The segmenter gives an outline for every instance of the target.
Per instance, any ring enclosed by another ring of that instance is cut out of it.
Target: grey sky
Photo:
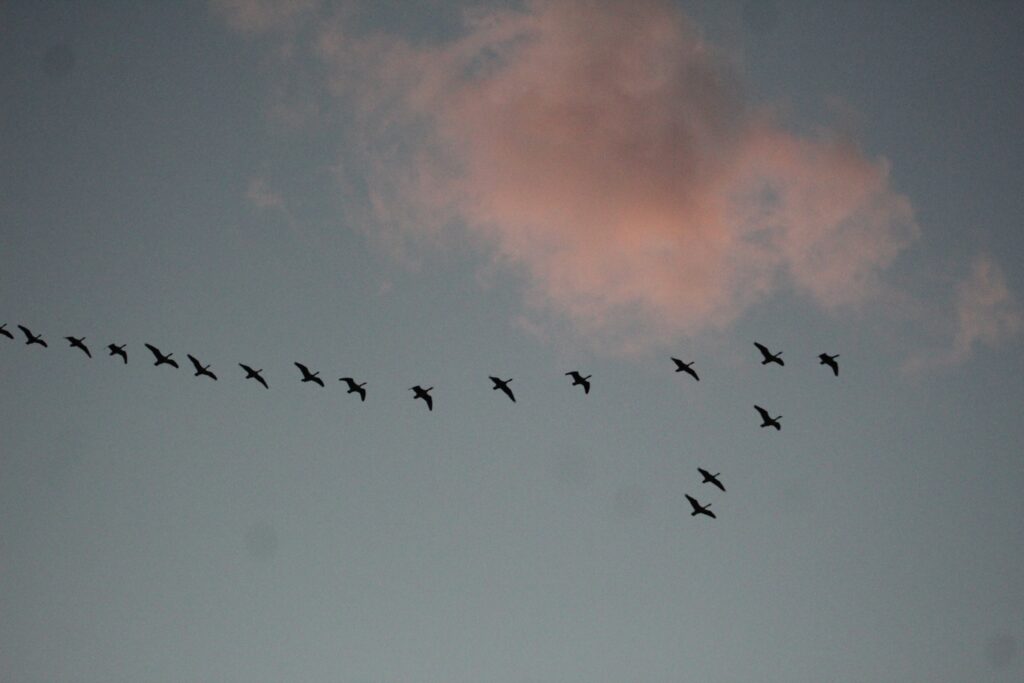
[[[11,2],[0,7],[0,319],[18,338],[0,340],[0,671],[4,681],[779,681],[1018,681],[1024,668],[1024,475],[1020,338],[1014,334],[1022,258],[1021,8],[1007,3],[976,8],[918,3],[681,4],[690,26],[715,52],[710,66],[736,80],[743,111],[776,110],[773,134],[799,145],[826,129],[855,143],[850,168],[889,163],[882,199],[907,198],[919,235],[892,257],[865,266],[880,282],[847,307],[798,280],[802,255],[783,263],[754,302],[726,298],[720,323],[706,325],[681,301],[637,294],[637,324],[600,298],[581,316],[579,278],[558,292],[498,193],[506,178],[437,186],[450,203],[368,204],[394,166],[447,140],[410,115],[476,124],[470,97],[454,109],[399,109],[408,93],[355,63],[346,81],[338,54],[313,41],[343,26],[346,50],[375,34],[415,47],[449,45],[468,32],[453,3],[363,5],[270,15],[262,32],[245,31],[220,4]],[[393,117],[401,136],[357,139],[372,128],[354,112],[376,92],[396,96],[370,112]],[[753,340],[784,350],[785,368],[760,366]],[[145,341],[175,354],[183,369],[154,368]],[[755,402],[783,415],[781,432],[758,429]],[[691,518],[684,492],[711,503],[718,519]],[[191,377],[186,352],[212,365],[219,382]],[[321,371],[327,389],[300,383],[295,360]],[[701,382],[673,373],[672,355],[695,361]],[[491,375],[514,378],[515,405],[490,387]],[[343,392],[346,374],[369,383],[366,403]],[[239,362],[265,369],[270,391],[244,379]],[[50,348],[26,347],[16,323],[44,334]],[[575,369],[594,376],[587,397],[562,374]],[[699,466],[721,474],[727,494],[700,484]],[[816,362],[822,351],[841,354],[838,379]],[[64,335],[86,336],[93,360],[68,347]],[[407,389],[434,385],[432,413]],[[129,364],[106,356],[110,342],[128,344]],[[446,225],[439,233],[409,231],[406,222]],[[239,13],[271,6],[238,2]]]

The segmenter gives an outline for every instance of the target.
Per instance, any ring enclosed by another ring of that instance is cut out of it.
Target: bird
[[[493,384],[492,390],[497,390],[499,389],[509,397],[512,402],[517,402],[514,395],[508,384],[513,379],[503,380],[494,376],[489,376],[489,378]]]
[[[432,411],[432,398],[428,392],[432,390],[434,387],[422,388],[419,384],[409,389],[415,392],[414,399],[423,399],[427,406],[428,410]]]
[[[580,385],[583,387],[585,394],[589,394],[590,386],[589,380],[591,376],[589,375],[585,377],[581,376],[578,371],[571,371],[564,374],[573,378],[572,386]]]
[[[76,338],[72,336],[66,336],[65,339],[69,341],[70,347],[74,348],[78,348],[84,352],[89,358],[92,358],[90,351],[84,343],[85,339],[84,337],[80,338]]]
[[[702,483],[711,483],[724,492],[727,490],[725,488],[717,478],[721,474],[719,473],[712,474],[708,471],[698,467],[698,471],[702,474],[703,478]]]
[[[0,334],[9,338],[13,340],[15,336],[11,332],[6,329],[6,324],[0,324]]]
[[[48,348],[47,343],[43,340],[41,335],[35,335],[26,327],[20,324],[16,326],[23,332],[26,337],[26,345],[38,344],[44,347]]]
[[[366,382],[359,384],[351,377],[343,377],[338,379],[347,383],[348,387],[347,393],[357,393],[360,395],[361,401],[365,401],[367,392],[365,391]]]
[[[775,354],[771,353],[768,348],[758,342],[754,342],[754,344],[762,354],[763,358],[761,364],[765,365],[769,363],[775,363],[781,366],[784,366],[784,362],[781,358],[782,353],[781,351]]]
[[[687,363],[682,362],[680,359],[673,357],[671,359],[673,360],[676,366],[675,372],[685,372],[691,376],[697,381],[701,381],[696,372],[692,368],[693,362]]]
[[[270,389],[264,378],[260,374],[263,369],[256,370],[245,364],[239,363],[239,366],[246,371],[246,379],[251,378],[255,379],[267,389]]]
[[[303,382],[313,382],[319,385],[323,388],[325,383],[317,376],[320,372],[311,373],[307,367],[301,363],[295,362],[294,365],[299,369],[303,376],[301,380]]]
[[[709,510],[711,503],[703,506],[695,499],[688,494],[684,494],[691,505],[693,509],[690,516],[695,516],[698,514],[703,514],[712,518],[716,518],[715,514]]]
[[[777,431],[781,431],[781,426],[778,420],[781,419],[782,415],[772,418],[766,410],[758,405],[753,405],[762,418],[763,422],[760,426],[763,427],[773,426]]]
[[[840,354],[830,355],[826,353],[821,353],[818,357],[820,360],[820,364],[829,366],[832,370],[835,376],[838,376],[839,372],[839,368],[836,360]]]
[[[127,355],[125,349],[125,345],[118,346],[112,343],[107,346],[110,356],[118,355],[123,358],[123,363],[126,364],[127,362]]]
[[[154,366],[158,366],[164,364],[172,365],[175,368],[179,368],[178,363],[171,358],[173,354],[170,353],[166,354],[161,353],[159,349],[148,343],[143,344],[151,351],[155,358]]]
[[[194,376],[197,377],[204,375],[210,377],[215,381],[218,379],[214,373],[209,370],[210,366],[202,366],[199,360],[190,354],[187,354],[187,356],[195,368]]]

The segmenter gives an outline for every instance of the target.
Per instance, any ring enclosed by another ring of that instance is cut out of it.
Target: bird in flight
[[[6,324],[0,324],[0,335],[6,336],[10,339],[15,339],[12,333],[6,329]]]
[[[829,366],[832,370],[835,376],[838,376],[839,372],[839,368],[836,360],[839,356],[839,354],[831,355],[824,353],[819,354],[820,364]]]
[[[365,401],[367,392],[365,391],[366,381],[360,384],[350,377],[343,377],[338,380],[343,381],[348,385],[347,393],[357,393],[360,395],[361,401]]]
[[[35,335],[26,327],[19,324],[18,328],[23,332],[26,337],[26,345],[37,344],[48,348],[47,343],[43,340],[41,335]]]
[[[712,474],[708,471],[698,467],[698,470],[703,477],[702,483],[711,483],[724,492],[727,490],[725,488],[717,478],[721,474],[719,473]]]
[[[763,423],[759,426],[764,427],[774,427],[777,431],[781,431],[781,426],[778,421],[783,416],[779,415],[773,419],[766,410],[758,405],[754,405],[755,408],[761,416]]]
[[[151,351],[155,358],[154,366],[158,366],[164,364],[172,365],[175,368],[179,368],[178,363],[171,358],[173,354],[169,353],[165,355],[158,348],[148,343],[143,344]]]
[[[125,345],[118,346],[112,343],[107,346],[110,356],[118,355],[123,358],[123,363],[126,364],[127,362],[127,355],[125,349]]]
[[[761,364],[765,365],[769,363],[775,363],[781,366],[784,366],[784,362],[781,358],[782,352],[772,354],[767,347],[755,341],[754,344],[759,350],[763,357]]]
[[[210,366],[202,366],[199,360],[190,354],[186,354],[188,358],[194,366],[195,370],[194,376],[197,377],[204,375],[209,377],[215,381],[218,379],[213,372],[209,370]]]
[[[580,385],[583,387],[585,394],[589,394],[590,386],[589,380],[591,375],[584,377],[580,375],[578,371],[571,371],[564,374],[573,378],[572,386]]]
[[[701,381],[695,370],[692,369],[693,362],[685,363],[678,358],[672,357],[671,359],[673,360],[676,366],[675,372],[685,372],[691,376],[697,381]]]
[[[264,378],[260,374],[263,369],[256,370],[245,364],[239,363],[240,367],[246,371],[246,379],[250,378],[255,379],[267,389],[270,389]]]
[[[508,383],[512,381],[512,377],[507,380],[502,380],[498,377],[490,376],[489,377],[493,384],[492,390],[500,390],[508,396],[512,402],[517,402],[514,395],[508,384]]]
[[[698,514],[703,514],[712,518],[716,518],[715,514],[709,510],[711,503],[703,506],[694,498],[687,494],[684,494],[691,505],[693,509],[690,516],[695,516]]]
[[[311,373],[307,367],[301,363],[295,362],[294,365],[299,369],[302,374],[301,382],[314,382],[323,388],[325,386],[322,380],[318,376],[320,372]]]
[[[423,399],[427,406],[428,410],[432,411],[432,397],[428,394],[434,387],[422,388],[419,384],[409,389],[415,392],[414,399]]]
[[[84,352],[89,358],[92,358],[90,351],[84,343],[85,339],[84,337],[78,338],[71,336],[66,336],[65,339],[69,341],[70,347],[74,348],[78,348]]]

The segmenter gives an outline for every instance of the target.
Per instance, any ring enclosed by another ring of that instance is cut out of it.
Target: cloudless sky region
[[[1018,3],[559,1],[426,2],[197,0],[173,3],[0,2],[0,325],[0,432],[0,680],[20,683],[253,682],[452,683],[1019,681],[1024,677],[1024,396],[1020,296],[1024,288],[1023,8]],[[146,342],[172,354],[181,367],[156,366]],[[785,365],[763,364],[754,341],[782,354]],[[296,361],[319,373],[326,387],[301,382]],[[781,417],[781,429],[763,428],[755,404]],[[513,378],[514,404],[488,377]],[[591,376],[589,394],[571,383],[569,371]],[[432,386],[433,411],[409,389]],[[700,379],[676,372],[672,357],[692,364]],[[367,383],[365,403],[339,377]],[[42,336],[49,346],[29,345],[18,324]],[[189,353],[218,376],[195,377]],[[698,467],[718,475],[725,491],[703,482]],[[838,377],[817,358],[838,353]],[[694,516],[687,494],[716,514]],[[64,338],[84,336],[91,359]],[[262,370],[267,390],[238,365]],[[106,349],[124,343],[127,363]]]

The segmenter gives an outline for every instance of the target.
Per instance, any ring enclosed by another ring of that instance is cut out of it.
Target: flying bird
[[[322,380],[317,376],[320,372],[311,373],[307,367],[301,363],[295,362],[294,365],[299,369],[303,376],[301,380],[303,382],[313,382],[323,387],[325,386]]]
[[[773,419],[766,410],[758,405],[754,405],[755,408],[761,416],[763,422],[759,427],[774,427],[777,431],[781,431],[781,426],[778,421],[783,416],[779,415]]]
[[[711,503],[703,506],[695,499],[688,494],[684,494],[691,505],[693,509],[690,516],[695,516],[698,514],[703,514],[712,518],[716,518],[715,514],[709,510]]]
[[[37,344],[48,348],[47,343],[43,340],[41,335],[35,335],[25,326],[19,324],[17,327],[23,332],[26,337],[26,345]]]
[[[432,390],[434,387],[422,388],[419,384],[409,389],[415,392],[414,399],[423,399],[427,406],[428,410],[432,411],[432,398],[428,392]]]
[[[343,377],[338,380],[343,381],[348,385],[348,389],[346,393],[357,393],[360,395],[361,401],[365,401],[367,392],[365,391],[366,381],[360,384],[350,377]]]
[[[573,378],[572,386],[580,385],[583,387],[585,394],[589,394],[590,386],[589,380],[591,375],[584,377],[580,375],[578,371],[571,371],[564,374]]]
[[[176,361],[172,359],[172,353],[164,354],[157,348],[149,343],[144,344],[151,352],[155,358],[154,366],[158,366],[164,364],[172,365],[175,369],[179,367]]]
[[[255,370],[250,366],[240,363],[238,365],[246,371],[246,379],[250,378],[255,379],[267,389],[270,389],[264,378],[260,374],[263,369]]]
[[[70,347],[77,348],[81,350],[90,358],[92,358],[90,351],[84,343],[85,339],[84,337],[78,338],[71,336],[66,336],[65,339],[69,341]]]
[[[493,384],[492,390],[500,390],[508,396],[512,402],[517,402],[514,395],[508,384],[513,379],[503,380],[494,376],[489,376],[489,378]]]
[[[10,339],[15,339],[12,333],[6,329],[6,324],[0,324],[0,335],[6,336]]]
[[[784,366],[784,362],[781,358],[782,353],[781,351],[775,354],[771,353],[768,348],[758,342],[754,342],[754,344],[759,350],[763,357],[761,364],[765,365],[769,363],[775,363],[781,366]]]
[[[831,355],[824,353],[819,354],[820,364],[829,366],[832,370],[835,376],[838,376],[839,372],[839,368],[836,360],[839,356],[839,354]]]
[[[215,374],[209,370],[210,365],[202,366],[199,360],[190,354],[187,354],[187,356],[195,368],[194,376],[197,377],[204,375],[209,377],[215,381],[218,379]]]
[[[703,478],[702,483],[711,483],[724,492],[727,490],[725,488],[717,478],[721,474],[719,473],[712,474],[708,471],[698,467],[698,471],[702,474]]]
[[[697,381],[701,381],[696,372],[692,368],[693,362],[685,363],[678,358],[672,357],[671,360],[673,360],[676,366],[675,372],[685,372],[691,376]]]
[[[125,349],[125,345],[118,346],[112,343],[107,346],[110,356],[118,355],[123,358],[123,363],[126,364],[127,362],[127,355]]]

